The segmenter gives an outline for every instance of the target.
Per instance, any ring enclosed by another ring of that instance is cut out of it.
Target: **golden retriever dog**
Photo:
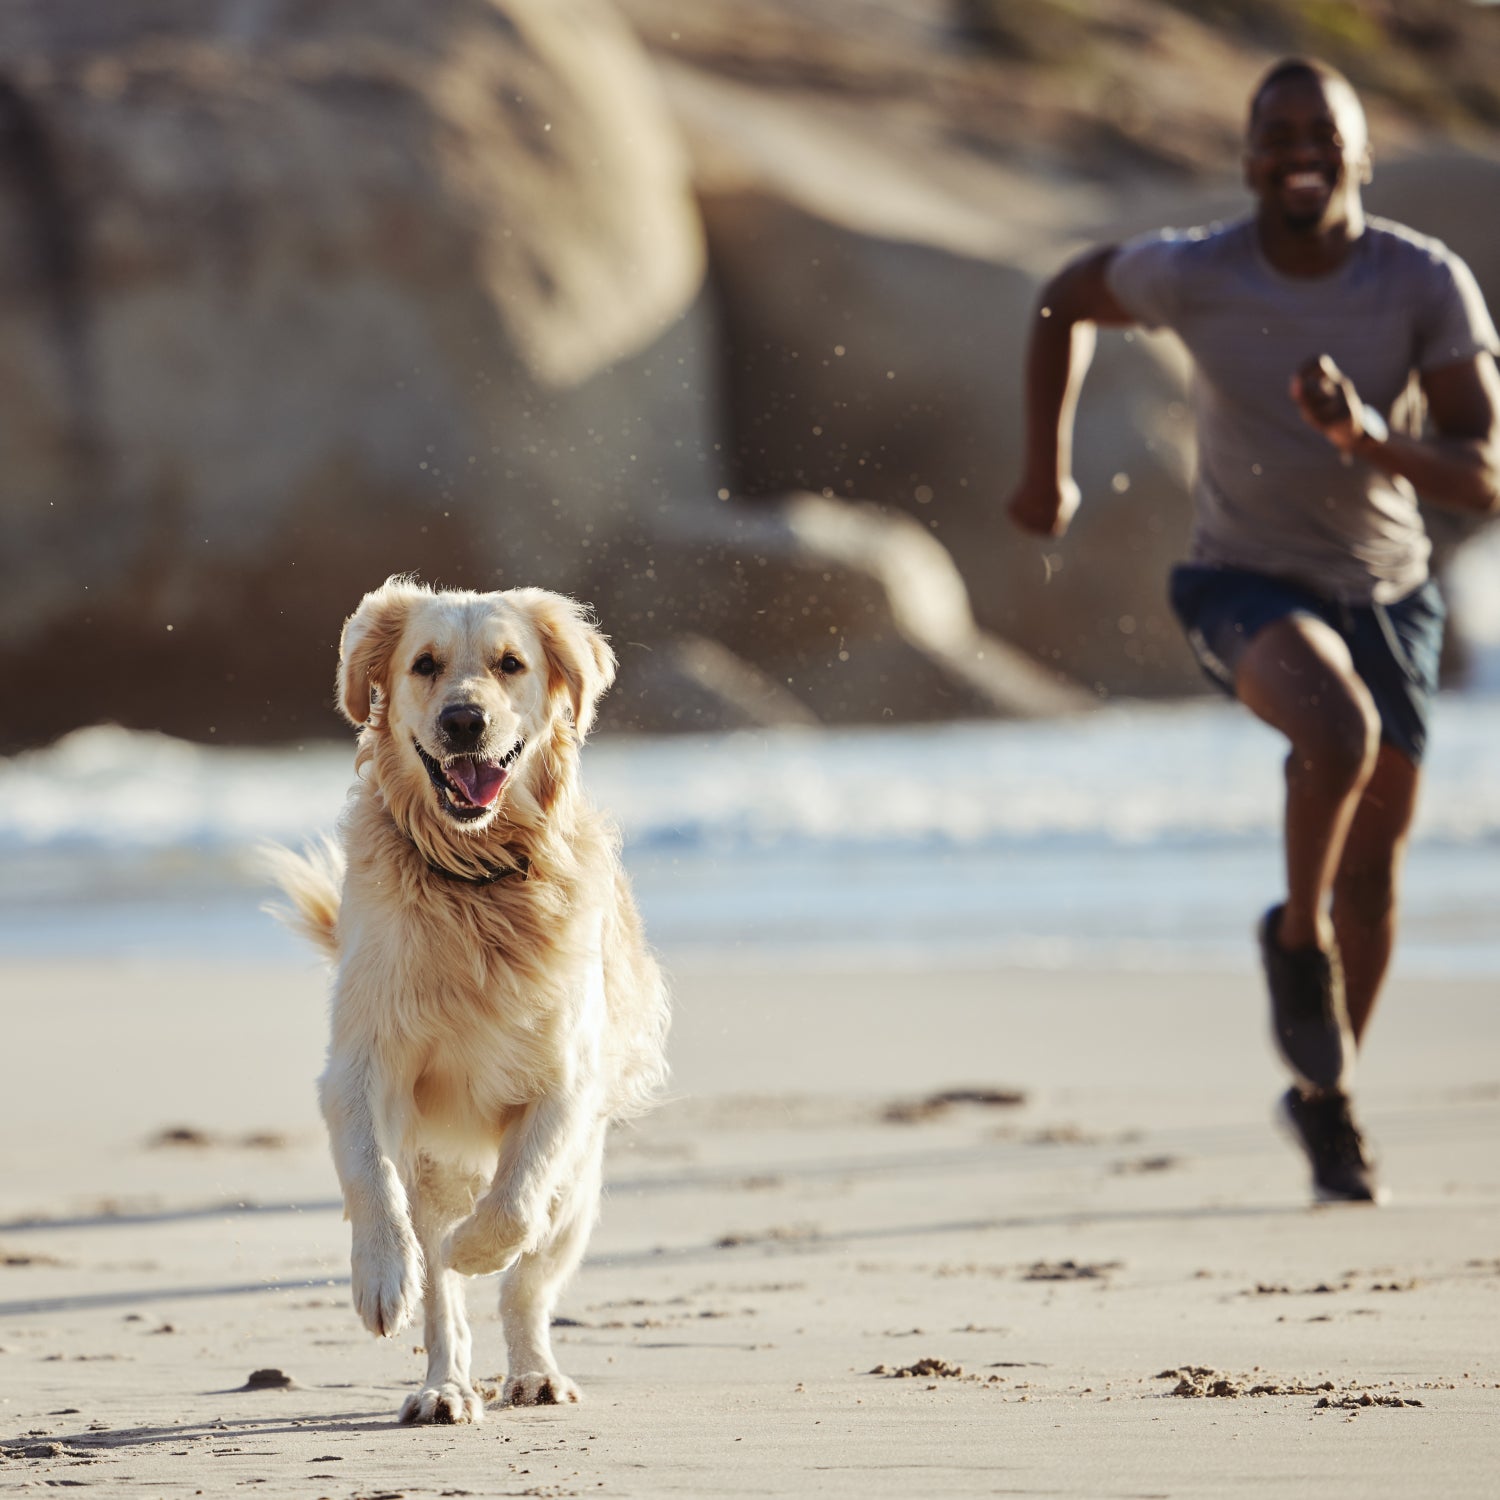
[[[502,1394],[513,1405],[576,1402],[580,1393],[554,1360],[549,1323],[560,1288],[579,1262],[598,1212],[605,1136],[610,1122],[646,1108],[663,1080],[667,1003],[661,975],[647,948],[610,827],[586,800],[578,781],[579,747],[616,669],[612,651],[579,604],[545,590],[437,591],[397,576],[366,596],[342,630],[336,701],[358,731],[355,783],[335,843],[301,856],[278,850],[275,875],[293,905],[285,915],[335,961],[329,1056],[319,1091],[352,1235],[352,1298],[361,1319],[377,1337],[396,1334],[423,1303],[427,1377],[400,1409],[403,1422],[480,1421],[461,1277],[504,1271],[501,1307],[509,1363]]]

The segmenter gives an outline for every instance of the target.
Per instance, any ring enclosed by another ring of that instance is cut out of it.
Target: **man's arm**
[[[1079,492],[1072,476],[1072,429],[1078,394],[1093,355],[1096,325],[1125,326],[1137,321],[1118,302],[1106,283],[1105,272],[1119,247],[1112,245],[1090,252],[1067,266],[1045,286],[1031,325],[1025,371],[1025,451],[1022,475],[1006,506],[1013,521],[1024,530],[1045,536],[1061,536],[1079,503]]]
[[[1390,474],[1406,478],[1427,502],[1480,515],[1500,512],[1500,380],[1492,355],[1485,353],[1424,373],[1422,383],[1435,436],[1413,437],[1397,433],[1383,435],[1367,430],[1364,406],[1355,387],[1327,356],[1307,364],[1292,379],[1292,394],[1305,418],[1342,451],[1352,454]]]

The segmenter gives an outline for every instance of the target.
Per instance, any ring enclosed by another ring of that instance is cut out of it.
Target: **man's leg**
[[[1380,720],[1369,691],[1357,674],[1343,638],[1323,621],[1306,614],[1292,614],[1264,627],[1245,649],[1236,672],[1236,694],[1256,715],[1286,736],[1291,745],[1286,764],[1285,848],[1287,897],[1276,937],[1283,950],[1331,949],[1335,931],[1326,910],[1360,799],[1374,772],[1380,744]]]
[[[1300,1033],[1303,1056],[1349,1060],[1348,1047],[1317,1047],[1325,1025],[1314,1012],[1302,1012],[1301,1033],[1285,1031],[1288,997],[1279,993],[1275,970],[1295,958],[1298,970],[1307,969],[1309,950],[1338,948],[1343,961],[1343,985],[1322,969],[1322,979],[1342,990],[1343,1007],[1360,1015],[1349,1023],[1356,1039],[1367,1019],[1391,952],[1395,869],[1414,799],[1416,776],[1410,760],[1380,743],[1380,716],[1341,636],[1319,619],[1294,614],[1265,628],[1250,644],[1240,662],[1236,685],[1243,702],[1291,741],[1286,770],[1285,853],[1289,894],[1279,922],[1266,938],[1284,951],[1276,963],[1267,955],[1276,1024],[1289,1060],[1297,1050],[1285,1040]],[[1297,1071],[1321,1085],[1295,1084],[1282,1099],[1281,1112],[1307,1153],[1316,1192],[1321,1198],[1346,1202],[1379,1202],[1384,1198],[1340,1080],[1303,1065]]]
[[[1377,999],[1394,946],[1399,875],[1415,808],[1421,772],[1406,755],[1388,743],[1381,746],[1375,769],[1366,785],[1348,833],[1334,882],[1332,916],[1343,960],[1347,1006],[1356,1042],[1361,1042]]]
[[[1387,743],[1381,746],[1375,770],[1366,785],[1348,833],[1334,881],[1332,915],[1343,963],[1346,1003],[1356,1046],[1365,1034],[1390,958],[1395,934],[1397,878],[1416,801],[1419,771],[1406,754]],[[1307,1153],[1317,1195],[1336,1202],[1382,1202],[1385,1197],[1346,1093],[1341,1089],[1310,1091],[1294,1086],[1283,1099],[1281,1111]]]

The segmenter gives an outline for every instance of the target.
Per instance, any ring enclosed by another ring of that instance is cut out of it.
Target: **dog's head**
[[[367,595],[343,628],[337,689],[339,707],[352,723],[366,728],[387,800],[399,794],[411,817],[429,812],[451,831],[478,833],[490,826],[513,786],[524,785],[544,810],[555,796],[560,766],[592,724],[598,699],[614,680],[615,657],[582,606],[558,594],[533,588],[487,593],[436,591],[397,576]]]

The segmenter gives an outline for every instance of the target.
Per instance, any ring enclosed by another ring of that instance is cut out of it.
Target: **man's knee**
[[[1340,793],[1361,785],[1371,776],[1379,753],[1381,729],[1379,715],[1369,689],[1356,672],[1346,642],[1322,620],[1297,615],[1275,623],[1257,635],[1241,659],[1236,678],[1237,697],[1290,740],[1289,774],[1313,779]]]
[[[1345,789],[1365,785],[1374,769],[1381,743],[1381,722],[1373,700],[1361,682],[1332,686],[1325,694],[1309,699],[1306,712],[1292,737],[1291,759],[1297,772]]]

